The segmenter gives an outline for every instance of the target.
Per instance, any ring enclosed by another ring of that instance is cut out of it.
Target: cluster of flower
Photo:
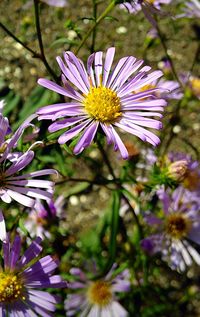
[[[157,171],[165,181],[168,177],[172,182],[174,181],[176,186],[175,190],[164,185],[156,186],[156,194],[160,203],[156,214],[155,210],[147,212],[144,215],[146,222],[150,227],[153,234],[143,240],[141,244],[143,249],[149,254],[161,253],[164,260],[168,262],[171,267],[179,271],[184,271],[186,267],[191,265],[193,260],[200,266],[200,256],[193,244],[200,244],[200,216],[199,212],[200,208],[200,169],[197,161],[193,161],[190,156],[182,153],[169,153],[164,163],[159,163],[156,157],[151,152],[151,158],[147,164],[152,166],[153,164],[160,165]],[[191,239],[194,243],[190,243]],[[154,158],[152,161],[152,155]]]
[[[128,152],[113,126],[121,128],[154,145],[159,143],[158,137],[141,126],[161,129],[161,123],[154,119],[145,118],[151,116],[161,116],[158,111],[162,111],[167,102],[156,95],[160,89],[155,87],[155,81],[162,76],[162,71],[155,71],[149,74],[150,67],[144,66],[136,75],[131,77],[141,66],[143,62],[131,56],[123,58],[119,61],[111,74],[111,70],[115,49],[111,48],[106,52],[104,67],[102,61],[102,52],[98,52],[91,55],[88,60],[88,73],[81,61],[72,53],[67,51],[64,55],[65,63],[58,57],[58,62],[63,73],[62,78],[64,88],[46,79],[39,79],[40,84],[72,99],[72,102],[47,106],[38,111],[39,120],[46,119],[56,120],[60,118],[65,118],[52,124],[49,128],[50,132],[74,126],[62,134],[59,139],[60,144],[65,143],[85,129],[74,150],[77,155],[93,141],[98,128],[102,128],[107,138],[109,144],[114,142],[114,150],[120,150],[123,159],[128,158]],[[32,243],[26,254],[19,259],[20,253],[20,240],[17,236],[11,248],[9,238],[6,233],[4,220],[1,213],[1,238],[3,242],[4,256],[4,269],[2,269],[0,289],[2,314],[5,315],[7,310],[11,312],[21,311],[25,317],[34,314],[32,310],[44,316],[49,316],[48,311],[54,311],[56,299],[47,293],[31,290],[35,287],[62,287],[66,284],[56,276],[50,276],[57,266],[51,257],[45,257],[27,268],[23,269],[41,250],[38,239]],[[8,120],[1,112],[0,117],[1,138],[0,143],[1,154],[0,159],[0,181],[1,185],[0,190],[1,198],[5,203],[10,203],[12,199],[28,207],[38,208],[39,202],[33,199],[44,199],[48,201],[50,210],[55,214],[51,200],[53,189],[53,182],[34,178],[40,176],[55,174],[55,170],[48,169],[24,174],[20,173],[34,159],[33,144],[25,153],[14,152],[19,140],[25,129],[30,126],[36,115],[30,116],[10,138],[11,131]],[[90,311],[92,316],[105,305],[105,315],[109,309],[115,309],[120,315],[124,312],[121,306],[112,300],[112,293],[124,288],[122,284],[120,289],[120,278],[113,287],[106,276],[105,280],[89,284],[86,294],[90,305],[83,303],[83,307],[87,312],[92,303],[95,308]],[[68,315],[75,311],[75,302],[66,300],[66,307],[71,311]],[[40,206],[41,213],[40,217],[44,219],[47,214],[45,210],[41,210]],[[68,80],[80,90],[78,91],[68,84]],[[84,282],[82,288],[86,288],[86,279],[82,278]],[[153,83],[152,88],[147,87]],[[44,300],[48,301],[44,306]],[[94,70],[92,66],[94,62]]]

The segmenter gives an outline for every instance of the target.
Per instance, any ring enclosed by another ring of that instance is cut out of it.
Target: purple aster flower
[[[151,7],[157,8],[155,9],[160,10],[162,4],[168,4],[173,0],[133,0],[129,2],[126,2],[120,5],[121,8],[124,8],[128,10],[130,14],[131,13],[136,13],[144,8],[142,7],[145,6],[148,8]]]
[[[189,0],[191,1],[186,1],[184,5],[183,12],[184,13],[178,16],[179,17],[183,17],[196,18],[200,18],[200,4],[199,0]]]
[[[191,93],[195,96],[200,100],[200,78],[195,76],[188,72],[189,73],[181,73],[180,76],[179,76],[184,85],[188,87],[191,91]]]
[[[94,317],[98,316],[105,317],[124,317],[128,316],[128,312],[120,305],[116,298],[116,293],[124,292],[128,292],[130,290],[129,271],[127,270],[122,271],[121,273],[114,277],[113,276],[114,272],[113,267],[111,270],[104,278],[96,280],[90,280],[82,270],[78,268],[73,268],[70,272],[74,277],[77,280],[69,284],[68,287],[74,290],[76,290],[76,294],[70,294],[65,301],[65,307],[67,316],[73,316],[80,312],[81,316]]]
[[[34,205],[35,201],[36,200],[31,198],[50,199],[52,196],[53,187],[54,183],[50,181],[37,179],[37,177],[56,173],[56,171],[51,169],[46,169],[39,171],[32,172],[25,174],[21,174],[21,172],[24,168],[30,164],[34,157],[34,152],[30,149],[24,153],[17,152],[13,152],[13,149],[17,146],[19,139],[27,127],[31,126],[30,121],[36,116],[34,115],[28,118],[9,139],[6,139],[9,127],[8,119],[3,117],[0,112],[0,182],[0,197],[5,203],[10,203],[12,199],[26,206],[31,207]],[[33,180],[32,178],[36,178]]]
[[[8,237],[2,244],[3,254],[2,259],[4,263],[2,267],[0,266],[0,317],[13,316],[18,316],[25,317],[30,316],[37,317],[35,316],[51,317],[55,310],[55,306],[59,300],[58,297],[51,294],[43,290],[38,290],[45,288],[57,288],[66,287],[66,284],[59,275],[52,275],[59,264],[49,255],[37,260],[37,258],[42,250],[40,237],[33,241],[24,254],[20,256],[21,250],[21,240],[19,236],[16,236],[13,243],[10,242]]]
[[[163,214],[160,213],[159,217],[150,214],[145,217],[148,223],[154,230],[154,234],[148,237],[141,242],[141,245],[145,251],[152,255],[158,252],[162,254],[163,259],[168,262],[171,267],[180,271],[184,271],[186,267],[192,265],[193,260],[200,266],[200,255],[189,241],[191,240],[200,245],[200,223],[199,206],[197,206],[195,199],[193,200],[192,196],[187,193],[182,187],[178,187],[173,193],[172,195],[162,189],[158,193],[159,197],[162,201],[163,205]]]
[[[48,224],[55,223],[56,223],[57,219],[59,218],[63,218],[64,216],[64,212],[63,208],[64,202],[64,198],[63,196],[59,196],[55,201],[51,200],[47,201],[47,206],[46,206],[38,199],[37,199],[35,204],[31,211],[28,211],[28,216],[24,224],[26,228],[29,232],[31,237],[39,236],[39,237],[43,238],[45,237],[50,238],[51,234],[48,229]]]
[[[154,27],[156,26],[156,22],[154,18],[154,14],[159,13],[160,13],[161,5],[164,4],[168,4],[173,0],[131,0],[131,1],[120,4],[120,8],[125,9],[127,9],[130,14],[136,14],[140,11],[142,10],[144,14],[149,21]]]
[[[165,100],[155,97],[154,93],[159,89],[157,88],[151,89],[136,93],[132,93],[138,90],[156,80],[162,76],[162,71],[156,71],[148,73],[151,68],[147,66],[142,67],[136,75],[132,76],[139,69],[143,62],[132,56],[125,57],[120,60],[111,73],[111,69],[115,52],[115,48],[109,48],[106,54],[104,64],[102,59],[103,53],[97,52],[89,56],[86,70],[83,63],[71,52],[64,53],[64,61],[58,56],[57,61],[63,73],[62,78],[64,88],[46,79],[39,79],[38,84],[72,99],[71,102],[46,106],[38,110],[39,120],[47,119],[55,122],[49,126],[49,131],[52,132],[69,128],[59,137],[58,141],[61,145],[82,133],[74,149],[74,153],[78,154],[91,144],[99,127],[103,130],[107,138],[108,144],[114,143],[114,151],[119,150],[124,159],[128,159],[128,152],[116,130],[115,127],[119,128],[138,137],[142,140],[150,143],[155,147],[159,142],[159,138],[154,134],[145,128],[161,129],[162,125],[159,121],[148,117],[156,116],[161,117],[159,111],[163,111],[163,107],[167,104]],[[77,89],[71,86],[70,81]]]
[[[170,75],[172,73],[171,64],[169,60],[165,58],[159,62],[158,65],[158,66],[163,72],[166,76]]]

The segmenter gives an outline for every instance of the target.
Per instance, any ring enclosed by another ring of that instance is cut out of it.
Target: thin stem
[[[97,139],[97,144],[104,160],[104,161],[106,164],[111,175],[112,175],[113,179],[114,180],[117,187],[117,188],[121,190],[121,196],[125,201],[129,207],[130,210],[132,211],[133,215],[135,221],[139,231],[140,237],[144,236],[143,235],[142,227],[141,226],[138,218],[136,214],[134,209],[130,203],[129,200],[123,192],[124,190],[124,188],[115,175],[114,171],[112,167],[105,151],[103,147],[99,141]]]
[[[31,53],[34,58],[38,58],[41,59],[41,55],[33,50],[18,38],[7,28],[4,24],[0,23],[0,27],[11,37],[18,43],[22,45],[25,49]]]
[[[105,275],[109,272],[113,265],[113,264],[115,261],[117,249],[117,237],[119,226],[119,219],[120,199],[120,195],[121,193],[117,191],[114,191],[113,194],[112,210],[112,214],[110,228],[110,234],[109,253],[109,257],[106,265],[104,269],[104,275]]]
[[[98,180],[100,181],[93,179],[95,180],[91,180],[82,178],[70,178],[69,177],[62,179],[62,180],[55,183],[55,185],[60,185],[67,182],[86,182],[92,185],[102,185],[106,186],[106,184],[108,184],[112,183],[112,180],[105,179],[101,180]]]
[[[200,56],[200,43],[198,43],[197,49],[195,54],[194,57],[190,70],[190,72],[191,74],[193,70],[195,65],[198,60]]]
[[[97,144],[99,149],[106,164],[110,173],[112,176],[115,181],[116,179],[116,177],[114,171],[112,167],[105,151],[100,141],[97,140]]]
[[[96,23],[97,17],[97,5],[96,0],[93,0],[93,16],[95,23],[95,28],[93,30],[92,35],[92,39],[91,52],[92,54],[95,50],[95,44],[97,29]]]
[[[39,45],[41,54],[41,58],[47,70],[51,75],[57,83],[59,83],[59,79],[56,74],[53,70],[48,63],[44,52],[44,48],[42,38],[41,28],[40,25],[39,8],[39,2],[38,0],[34,0],[35,18],[36,28],[38,40]]]
[[[81,42],[77,49],[76,49],[75,53],[76,55],[85,43],[88,38],[96,27],[105,17],[113,8],[115,5],[115,1],[112,1],[100,16],[93,25],[88,31]],[[38,0],[33,0],[36,1]]]

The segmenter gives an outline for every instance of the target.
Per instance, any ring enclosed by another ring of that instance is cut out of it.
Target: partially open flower
[[[187,173],[188,169],[188,161],[186,160],[178,160],[180,161],[176,161],[170,164],[168,168],[168,172],[167,172],[169,177],[178,182],[179,182],[183,181]]]
[[[76,281],[68,284],[68,287],[72,289],[77,292],[74,294],[70,294],[65,301],[65,308],[68,316],[75,316],[79,311],[81,314],[81,316],[94,317],[98,316],[105,317],[127,317],[128,313],[119,303],[116,298],[116,293],[127,292],[130,288],[129,273],[128,269],[123,271],[115,277],[111,277],[114,273],[113,269],[104,277],[100,279],[94,280],[90,280],[83,271],[78,268],[71,269],[71,274],[75,277]]]

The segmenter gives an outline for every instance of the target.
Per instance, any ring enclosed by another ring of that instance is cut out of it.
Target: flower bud
[[[169,165],[168,170],[168,176],[174,180],[179,182],[183,181],[185,177],[188,170],[188,162],[185,160],[181,160],[174,162]]]

